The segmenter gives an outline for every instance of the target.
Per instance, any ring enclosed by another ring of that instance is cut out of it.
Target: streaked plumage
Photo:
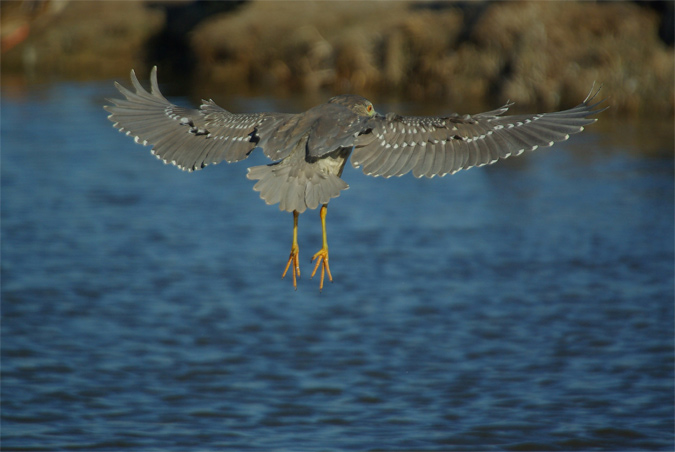
[[[152,154],[187,171],[199,170],[210,164],[243,160],[257,147],[274,163],[249,168],[248,179],[257,180],[254,188],[267,204],[279,204],[281,210],[293,212],[297,224],[297,214],[322,206],[322,223],[325,216],[325,205],[349,186],[340,177],[350,154],[353,167],[361,167],[366,175],[392,177],[412,172],[415,177],[443,176],[476,166],[481,166],[564,140],[597,120],[588,117],[604,110],[596,108],[600,102],[592,103],[598,91],[592,91],[582,103],[571,109],[559,112],[528,115],[504,116],[511,104],[489,112],[474,115],[422,117],[377,114],[369,101],[355,94],[332,97],[328,102],[298,114],[274,113],[233,114],[216,105],[212,100],[204,101],[199,109],[187,109],[171,104],[159,91],[155,66],[151,73],[151,91],[146,91],[131,70],[131,79],[135,92],[115,84],[126,99],[114,99],[105,107],[114,126],[144,145],[152,145]],[[324,235],[325,256],[322,265],[327,271],[328,254]],[[299,270],[295,253],[294,281]]]

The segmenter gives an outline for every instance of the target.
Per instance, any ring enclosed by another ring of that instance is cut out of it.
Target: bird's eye
[[[373,107],[372,105],[368,105],[367,108],[367,112],[370,113],[373,111]]]

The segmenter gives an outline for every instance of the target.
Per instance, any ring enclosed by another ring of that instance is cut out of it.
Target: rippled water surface
[[[110,83],[71,83],[20,91],[2,90],[2,450],[541,450],[673,450],[673,180],[672,137],[642,150],[635,128],[606,120],[554,148],[438,180],[370,178],[349,167],[343,176],[352,187],[329,204],[328,227],[334,281],[320,294],[308,261],[322,240],[316,211],[300,216],[301,278],[297,292],[280,276],[290,249],[292,217],[262,203],[245,176],[247,164],[262,164],[260,155],[238,165],[218,165],[190,175],[164,165],[111,127],[100,105],[114,92]],[[231,106],[237,110],[282,108],[274,100],[256,99]]]

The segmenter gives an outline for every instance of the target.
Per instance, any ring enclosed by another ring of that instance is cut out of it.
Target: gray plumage
[[[475,115],[422,117],[376,114],[369,100],[353,95],[336,96],[326,103],[299,114],[269,113],[233,114],[216,105],[212,100],[204,101],[199,109],[187,109],[171,104],[159,91],[155,66],[151,73],[151,91],[144,90],[132,70],[131,79],[135,92],[115,84],[126,99],[114,99],[105,107],[114,126],[144,145],[152,145],[152,154],[189,172],[223,161],[234,162],[245,159],[253,149],[259,148],[275,163],[250,168],[247,177],[258,182],[253,187],[269,205],[279,203],[281,210],[302,212],[327,203],[348,186],[340,177],[350,153],[353,167],[361,167],[366,175],[392,177],[412,172],[415,177],[443,176],[464,169],[493,163],[498,160],[565,140],[597,120],[588,117],[605,109],[594,109],[600,102],[592,103],[599,90],[590,93],[582,103],[571,109],[559,112],[529,115],[503,116],[512,104],[508,104],[496,110]]]

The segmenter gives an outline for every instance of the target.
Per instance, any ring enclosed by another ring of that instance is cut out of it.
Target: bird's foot
[[[316,260],[315,266],[310,278],[313,278],[321,264],[320,292],[323,288],[324,276],[326,272],[330,281],[333,282],[332,276],[330,270],[328,260],[329,260],[327,247],[324,247],[316,253],[312,258],[312,262]]]
[[[299,247],[294,244],[291,249],[291,252],[286,266],[284,271],[282,275],[282,280],[286,275],[288,270],[292,265],[293,277],[293,284],[296,291],[297,289],[297,280],[300,276],[299,259]]]

